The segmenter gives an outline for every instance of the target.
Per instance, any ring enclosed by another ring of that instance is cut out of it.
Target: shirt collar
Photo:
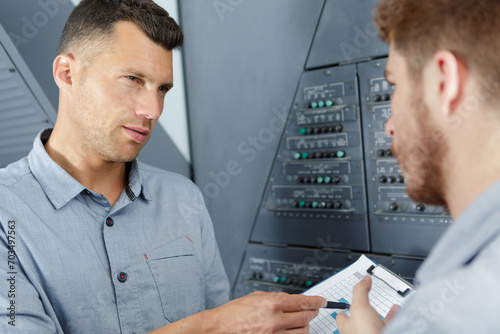
[[[28,163],[33,174],[56,209],[59,209],[74,198],[83,191],[87,189],[69,174],[50,157],[45,150],[44,145],[50,136],[52,129],[46,129],[41,131],[35,139],[33,147],[28,157]],[[125,190],[131,202],[141,195],[146,201],[151,199],[145,188],[137,159],[131,162],[129,182]]]

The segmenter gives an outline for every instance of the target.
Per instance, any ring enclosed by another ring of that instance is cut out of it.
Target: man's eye
[[[133,76],[127,76],[128,79],[132,81],[137,81],[137,77]]]

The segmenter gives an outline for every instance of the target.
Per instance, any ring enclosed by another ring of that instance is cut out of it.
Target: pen
[[[324,308],[329,309],[350,309],[350,304],[346,303],[340,302],[327,301],[327,306]]]

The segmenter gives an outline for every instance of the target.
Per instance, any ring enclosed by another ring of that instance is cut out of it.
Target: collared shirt
[[[481,195],[466,209],[455,223],[448,229],[432,251],[427,260],[423,263],[416,276],[416,292],[400,311],[383,333],[387,334],[424,333],[498,333],[500,329],[500,202],[500,182],[497,182]]]
[[[84,187],[49,157],[43,146],[51,132],[46,132],[35,139],[33,149],[27,157],[0,170],[0,299],[0,333],[144,333],[203,310],[219,306],[229,300],[229,286],[214,235],[213,227],[199,190],[188,178],[134,161],[131,164],[129,182],[114,205],[110,205],[105,197]]]

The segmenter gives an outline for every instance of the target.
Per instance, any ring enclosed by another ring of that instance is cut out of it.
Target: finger
[[[280,327],[284,329],[288,329],[299,328],[307,326],[310,322],[312,320],[319,314],[319,310],[306,310],[308,311],[290,312],[284,313],[281,318],[283,322]]]
[[[310,328],[309,326],[305,326],[305,327],[290,329],[286,330],[286,334],[308,334],[310,330]]]
[[[293,312],[307,310],[315,310],[326,306],[327,302],[325,298],[318,296],[293,295],[283,294],[279,294],[281,309],[285,312]]]
[[[353,298],[352,305],[354,306],[358,305],[361,306],[365,306],[369,305],[368,291],[369,293],[371,286],[371,277],[369,276],[365,276],[359,283],[354,286],[353,291]]]
[[[400,309],[401,307],[398,305],[393,305],[387,315],[384,320],[384,322],[386,325],[390,322],[391,322],[393,318]]]
[[[350,318],[346,314],[340,313],[341,314],[337,314],[336,319],[337,326],[339,329],[339,331],[347,331],[347,328],[350,322]]]

